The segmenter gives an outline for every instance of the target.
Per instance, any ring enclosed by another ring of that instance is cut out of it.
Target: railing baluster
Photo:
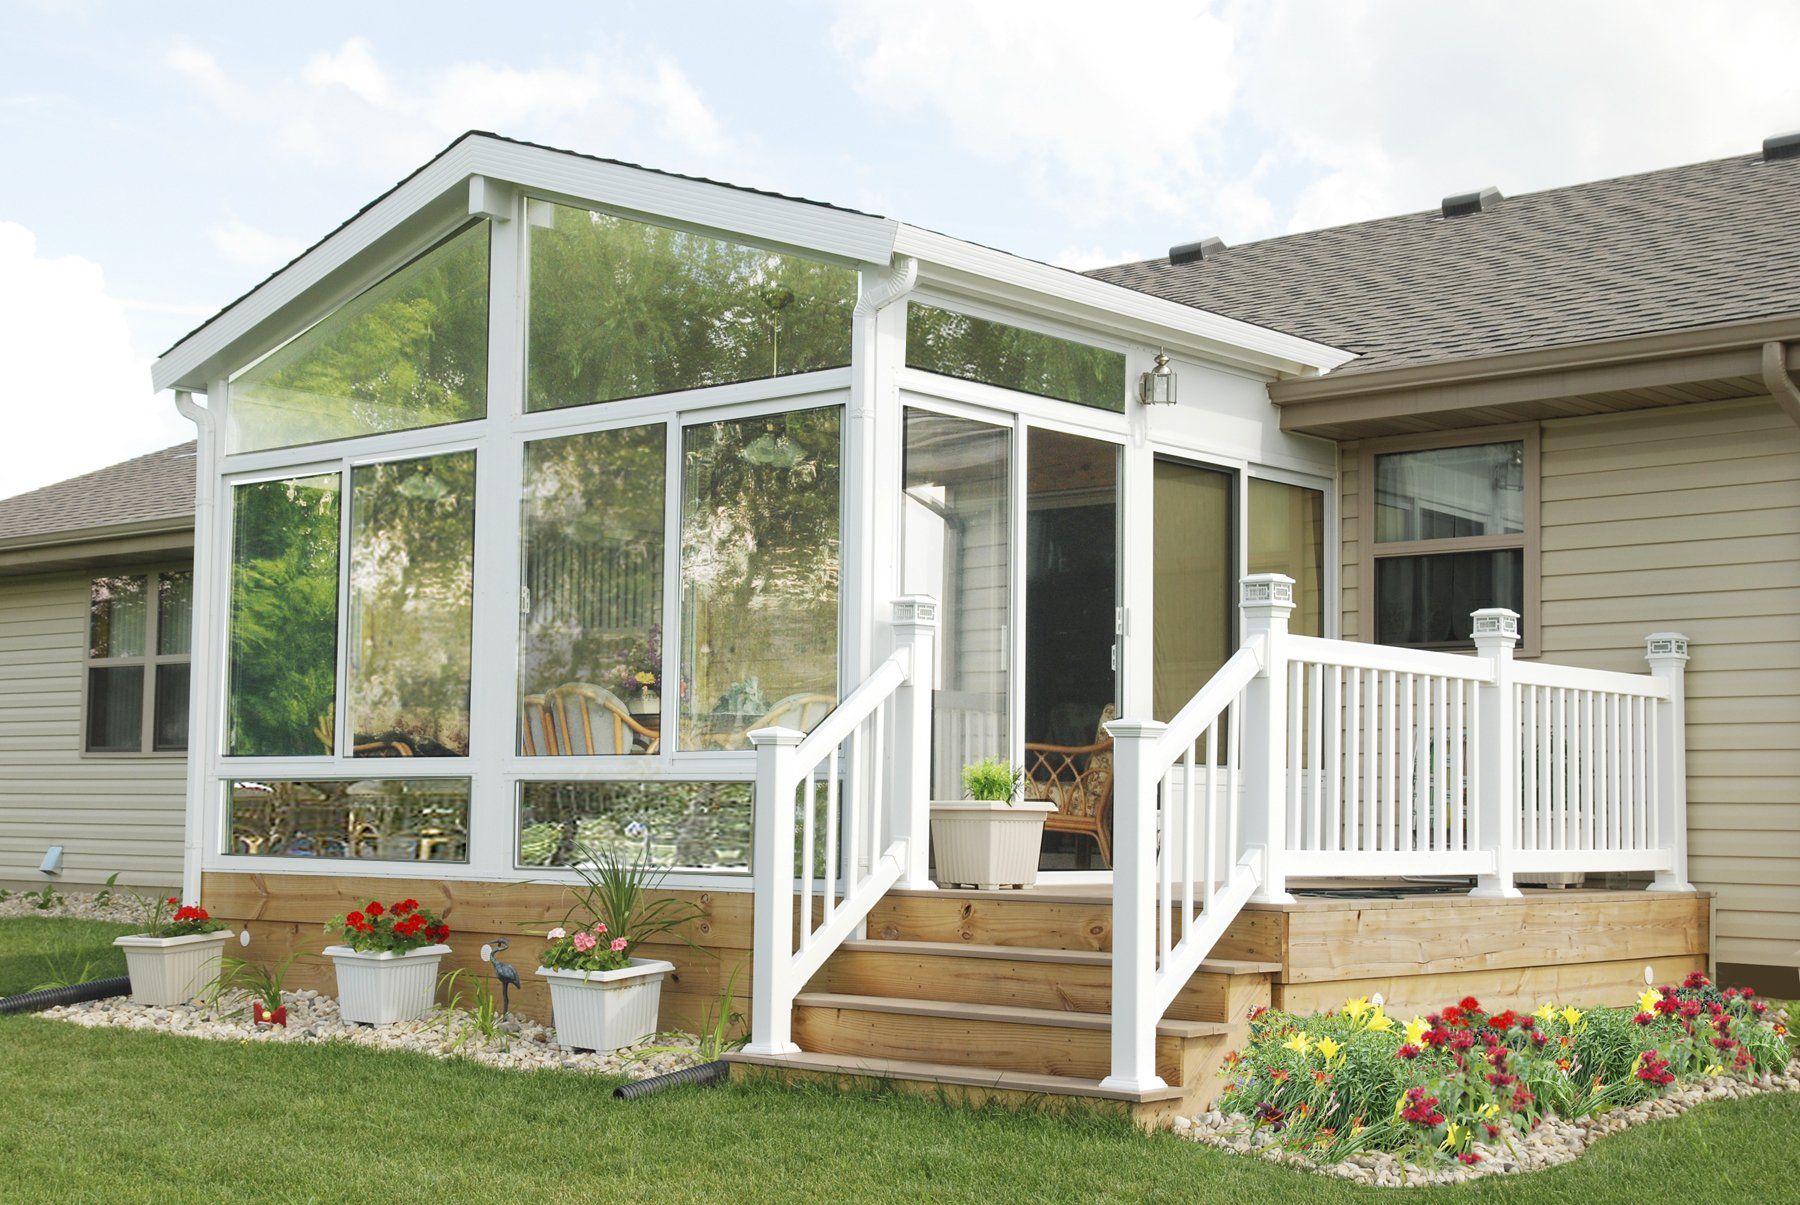
[[[1158,893],[1157,931],[1158,941],[1158,967],[1166,964],[1171,946],[1171,935],[1173,926],[1171,881],[1172,867],[1175,857],[1174,838],[1171,821],[1175,811],[1175,803],[1165,774],[1160,784],[1159,795],[1162,805],[1157,811],[1159,837],[1157,853]]]
[[[835,746],[829,754],[827,766],[827,802],[824,868],[824,918],[828,923],[835,915],[838,866],[840,852],[838,840],[839,816],[839,749]]]
[[[1362,821],[1360,811],[1360,719],[1361,669],[1352,667],[1349,673],[1344,697],[1345,705],[1345,734],[1346,752],[1344,766],[1345,810],[1345,830],[1342,835],[1341,849],[1355,851],[1361,848]]]
[[[1289,699],[1296,701],[1287,711],[1287,762],[1289,769],[1286,781],[1288,814],[1287,834],[1290,848],[1303,848],[1303,783],[1301,753],[1306,720],[1303,709],[1298,703],[1302,696],[1301,684],[1306,667],[1302,661],[1294,660],[1289,665]]]
[[[1216,819],[1218,808],[1218,776],[1215,771],[1218,753],[1217,724],[1216,719],[1204,729],[1206,773],[1205,806],[1208,816]],[[1210,903],[1213,883],[1213,860],[1210,852],[1205,868],[1207,888],[1205,899]],[[1235,839],[1230,847],[1235,851]],[[1209,840],[1212,832],[1209,828]]]
[[[1468,680],[1457,679],[1454,695],[1454,708],[1450,718],[1450,773],[1449,777],[1453,814],[1450,824],[1447,848],[1460,853],[1465,847],[1464,829],[1466,808],[1465,748],[1471,727],[1465,723],[1465,695],[1472,685]]]
[[[1392,851],[1397,849],[1397,746],[1400,736],[1397,715],[1397,672],[1384,670],[1381,675],[1383,703],[1383,790],[1382,794],[1383,842],[1381,848]]]
[[[1228,843],[1229,849],[1235,852],[1239,847],[1240,815],[1241,807],[1239,773],[1243,740],[1241,694],[1232,698],[1226,711],[1228,728],[1226,757],[1228,762],[1226,803]]]
[[[812,903],[816,797],[816,781],[813,770],[809,769],[805,775],[805,808],[802,824],[801,860],[802,864],[802,889],[800,897],[800,939],[799,948],[803,953],[811,946],[814,929]]]
[[[1334,851],[1343,849],[1342,815],[1343,775],[1342,747],[1344,734],[1342,708],[1344,678],[1342,666],[1333,666],[1322,721],[1325,725],[1326,768],[1325,781],[1329,799],[1329,811],[1325,827],[1327,838],[1324,848]]]
[[[877,802],[865,777],[868,773],[864,757],[863,727],[859,726],[847,739],[848,753],[849,806],[845,810],[842,850],[844,891],[847,896],[854,893],[860,882],[858,871],[861,848],[859,842],[860,818],[863,807],[860,802],[866,799],[872,811]],[[880,714],[879,710],[871,723],[879,723]],[[881,776],[877,773],[874,777],[877,785]]]
[[[1304,715],[1308,724],[1307,755],[1311,764],[1308,779],[1311,789],[1310,799],[1307,804],[1308,816],[1308,848],[1314,850],[1324,849],[1321,830],[1324,809],[1323,790],[1323,665],[1314,664],[1307,666],[1308,692],[1304,701],[1290,693],[1290,712],[1298,712]]]
[[[1196,787],[1195,778],[1196,772],[1194,747],[1191,742],[1183,752],[1184,777],[1183,781],[1182,904],[1182,941],[1187,939],[1192,922],[1194,907],[1194,860],[1196,837],[1194,825]],[[1209,840],[1204,854],[1210,859],[1211,849]]]
[[[1381,832],[1379,776],[1380,764],[1380,709],[1379,696],[1381,672],[1373,669],[1367,671],[1367,686],[1364,711],[1365,751],[1365,824],[1362,851],[1371,852],[1379,849]]]

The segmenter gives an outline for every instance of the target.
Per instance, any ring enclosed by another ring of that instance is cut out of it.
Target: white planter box
[[[451,947],[439,944],[404,952],[359,952],[347,946],[329,946],[323,951],[335,964],[340,1011],[344,1021],[382,1026],[420,1018],[429,1013],[435,1000],[439,961]]]
[[[961,800],[931,802],[931,829],[935,860],[935,882],[945,886],[972,886],[982,889],[1031,886],[1035,882],[1045,818],[1057,809],[1051,801],[1004,802]]]
[[[221,973],[223,946],[235,936],[228,929],[216,932],[164,938],[142,935],[119,936],[112,944],[124,950],[131,987],[130,997],[134,1003],[155,1007],[166,1007],[186,1003],[207,992],[217,983]]]
[[[676,968],[667,961],[633,958],[629,966],[605,972],[587,972],[539,967],[536,974],[549,980],[555,1034],[558,1044],[566,1048],[608,1051],[637,1043],[656,1032],[662,980]]]

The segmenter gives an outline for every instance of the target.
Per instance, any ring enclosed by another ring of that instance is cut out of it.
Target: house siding
[[[38,868],[49,845],[64,845],[63,873],[54,881],[68,887],[101,883],[116,871],[121,885],[164,887],[180,883],[186,762],[184,757],[82,756],[83,659],[90,574],[85,572],[0,578],[0,884],[35,885],[47,881]]]
[[[1644,673],[1643,638],[1654,630],[1679,630],[1693,641],[1687,676],[1690,879],[1718,895],[1713,957],[1722,964],[1800,967],[1800,431],[1767,397],[1547,421],[1542,424],[1539,599],[1542,655],[1551,662]],[[1348,638],[1365,638],[1355,538],[1359,499],[1354,445],[1343,451],[1343,623]]]

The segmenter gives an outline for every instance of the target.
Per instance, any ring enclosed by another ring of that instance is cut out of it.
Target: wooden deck
[[[1477,899],[1458,894],[1304,896],[1294,904],[1247,906],[1157,1028],[1156,1064],[1169,1089],[1141,1095],[1101,1088],[1109,1064],[1112,916],[1105,887],[1046,887],[1023,891],[892,891],[873,909],[865,938],[841,946],[796,1000],[793,1035],[804,1054],[772,1057],[735,1056],[738,1073],[846,1080],[879,1077],[913,1090],[985,1099],[1080,1101],[1128,1110],[1147,1125],[1207,1106],[1220,1089],[1219,1061],[1246,1037],[1248,1015],[1260,1005],[1304,1012],[1338,1008],[1348,998],[1381,993],[1391,1013],[1408,1017],[1473,993],[1489,1007],[1624,1004],[1641,992],[1647,972],[1659,984],[1706,966],[1711,899],[1706,895],[1659,895],[1637,891],[1535,890],[1516,900]],[[552,885],[208,873],[202,898],[215,915],[249,925],[252,956],[270,960],[323,947],[322,923],[378,894],[385,899],[411,895],[442,911],[455,932],[446,968],[477,967],[480,943],[505,936],[527,985],[513,1000],[515,1012],[548,1020],[548,995],[531,974],[544,929],[563,920],[568,892]],[[679,967],[666,986],[661,1021],[668,1028],[698,1028],[718,1014],[721,991],[736,974],[731,1010],[749,1015],[751,896],[740,892],[686,893],[706,914],[686,930],[700,952],[678,944],[649,950]],[[322,959],[302,959],[289,985],[334,990],[331,967]]]

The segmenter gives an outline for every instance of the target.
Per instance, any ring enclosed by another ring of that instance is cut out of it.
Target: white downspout
[[[177,389],[173,395],[177,410],[196,426],[194,541],[190,673],[189,724],[183,856],[182,901],[193,905],[200,901],[207,765],[207,693],[214,656],[211,628],[209,581],[216,482],[214,463],[216,429],[212,410],[195,402],[191,392]]]

